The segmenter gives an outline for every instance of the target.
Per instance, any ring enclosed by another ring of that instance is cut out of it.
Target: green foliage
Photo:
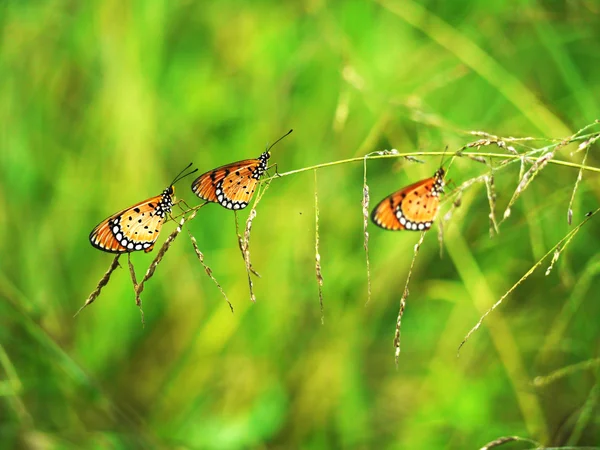
[[[547,164],[514,203],[498,234],[490,238],[486,184],[477,182],[463,193],[460,208],[447,201],[439,218],[453,208],[452,220],[444,223],[443,258],[435,230],[427,234],[415,262],[402,323],[402,353],[394,366],[394,326],[418,234],[386,232],[368,225],[372,294],[368,305],[362,214],[363,161],[318,169],[319,247],[323,279],[324,325],[321,320],[315,265],[314,175],[312,169],[275,179],[259,204],[252,228],[251,259],[262,278],[253,280],[257,303],[250,303],[245,265],[238,245],[232,213],[216,205],[206,205],[188,225],[209,267],[236,309],[233,315],[196,255],[185,230],[177,239],[142,292],[146,327],[142,327],[125,258],[93,305],[73,317],[113,259],[88,245],[88,233],[105,216],[159,192],[191,160],[202,172],[227,162],[259,156],[265,145],[293,127],[294,133],[272,150],[281,173],[395,147],[400,152],[426,152],[423,165],[398,157],[369,160],[367,176],[372,204],[402,186],[434,174],[445,146],[450,153],[483,137],[467,133],[478,129],[500,136],[535,136],[546,140],[515,144],[521,153],[543,148],[599,119],[600,29],[596,2],[413,1],[196,2],[4,1],[0,8],[0,440],[3,448],[319,448],[454,449],[477,448],[502,436],[521,436],[552,447],[600,444],[598,344],[598,222],[595,216],[578,231],[546,277],[550,258],[517,287],[470,338],[456,358],[457,347],[479,317],[598,205],[597,171],[584,171],[573,202],[573,225],[567,224],[567,211],[584,152],[574,153],[580,141],[557,150],[555,159],[574,165]],[[495,172],[496,216],[499,222],[520,181],[519,161]],[[449,174],[455,186],[490,172],[490,167],[465,157],[456,159]],[[139,280],[157,253],[132,255]],[[177,185],[177,197],[198,205],[187,179]],[[586,166],[598,167],[597,143],[590,146]],[[505,448],[532,448],[532,443],[508,442]],[[489,145],[478,150],[509,155],[505,150]],[[159,245],[176,226],[166,223]],[[584,133],[600,132],[599,124]]]

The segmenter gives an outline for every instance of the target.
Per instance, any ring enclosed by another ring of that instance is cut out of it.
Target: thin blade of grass
[[[598,377],[596,382],[592,388],[585,403],[581,409],[581,413],[579,415],[567,444],[574,446],[578,444],[584,431],[588,425],[590,421],[594,416],[594,412],[597,408],[600,402],[600,381]]]
[[[560,379],[577,372],[594,368],[600,368],[600,358],[595,358],[563,367],[547,375],[535,377],[531,384],[535,387],[544,387]]]
[[[103,287],[107,285],[110,279],[111,275],[116,268],[120,266],[118,262],[119,258],[122,255],[118,254],[114,258],[112,262],[107,271],[98,283],[95,289],[89,296],[86,300],[83,306],[75,313],[73,317],[75,317],[86,307],[95,301],[95,299],[99,296],[101,291]]]
[[[525,273],[506,293],[483,314],[477,323],[467,334],[460,344],[457,350],[457,358],[460,354],[460,350],[474,332],[478,330],[486,317],[498,307],[504,300],[510,294],[536,270],[551,253],[561,246],[566,247],[566,243],[570,242],[574,236],[588,220],[589,221],[600,209],[599,207],[587,217],[574,229],[570,232],[556,244]]]

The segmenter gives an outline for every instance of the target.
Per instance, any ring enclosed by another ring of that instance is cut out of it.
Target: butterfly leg
[[[277,163],[275,163],[273,164],[267,168],[267,171],[271,169],[271,168],[275,168],[275,176],[280,177],[282,177],[281,176],[278,171],[278,168]]]
[[[186,213],[193,208],[183,199],[180,199],[175,202],[175,205],[179,206],[183,213]],[[185,211],[181,205],[181,204],[182,204],[189,209]]]

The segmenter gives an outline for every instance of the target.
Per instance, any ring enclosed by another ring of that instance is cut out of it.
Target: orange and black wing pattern
[[[216,168],[199,176],[192,184],[192,191],[200,198],[211,202],[215,202],[228,209],[237,210],[243,209],[247,207],[254,193],[258,181],[267,169],[267,161],[270,155],[267,151],[255,159],[250,159],[236,162]]]
[[[444,169],[440,168],[433,177],[417,182],[394,193],[383,199],[374,209],[371,214],[371,218],[374,223],[382,228],[389,230],[401,230],[422,231],[430,229],[439,208],[440,198],[444,185]]]
[[[127,253],[140,250],[147,252],[151,251],[157,239],[165,220],[173,205],[174,187],[170,186],[160,195],[151,198],[123,210],[107,218],[94,228],[89,237],[91,243],[94,247],[106,252],[115,253]]]

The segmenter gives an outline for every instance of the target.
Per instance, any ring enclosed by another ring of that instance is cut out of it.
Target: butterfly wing
[[[91,244],[100,250],[112,253],[123,253],[141,250],[149,253],[153,248],[154,244],[157,239],[167,214],[172,206],[172,197],[167,190],[162,194],[151,198],[118,212],[101,222],[91,233],[89,237]]]
[[[257,183],[262,175],[266,170],[266,158],[263,153],[259,158],[245,160],[225,165],[205,173],[197,178],[192,184],[192,190],[198,197],[211,202],[215,202],[228,209],[232,209],[236,210],[245,208],[248,204],[255,190]]]
[[[433,177],[419,181],[396,192],[383,199],[372,212],[371,217],[375,224],[385,229],[392,230],[404,230],[421,231],[428,230],[431,226],[439,208],[440,199],[439,195],[443,188],[443,179],[437,174]]]

